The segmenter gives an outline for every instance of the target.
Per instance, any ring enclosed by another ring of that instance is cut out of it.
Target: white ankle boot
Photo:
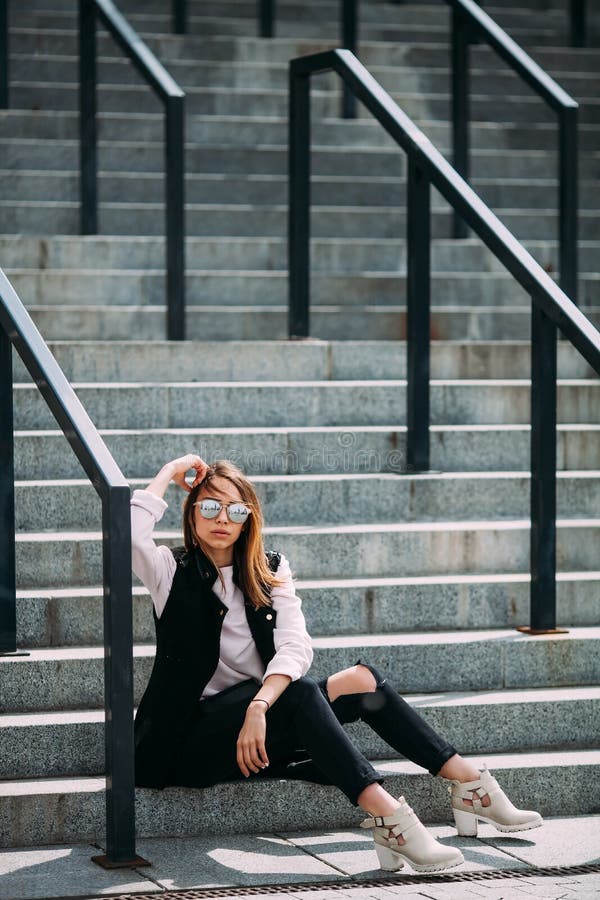
[[[537,828],[544,823],[538,812],[517,809],[507,797],[487,768],[484,766],[479,780],[463,783],[453,780],[449,789],[458,835],[477,837],[478,820],[492,824],[500,832],[513,832]],[[487,793],[491,801],[488,806],[483,806],[482,801]],[[466,799],[471,800],[472,804],[463,802]]]
[[[400,805],[396,811],[390,815],[382,817],[376,816],[365,819],[361,824],[361,828],[374,828],[375,849],[382,869],[388,871],[397,871],[403,867],[403,862],[407,862],[416,872],[435,872],[459,865],[465,860],[459,850],[444,845],[435,840],[418,818],[402,796],[398,800]]]

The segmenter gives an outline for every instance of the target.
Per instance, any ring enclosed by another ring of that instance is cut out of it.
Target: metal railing
[[[9,44],[8,21],[8,0],[0,0],[0,109],[9,108]]]
[[[185,340],[185,280],[184,179],[184,93],[151,51],[138,36],[111,0],[79,0],[80,142],[81,168],[81,234],[98,234],[97,155],[97,138],[96,17],[100,20],[138,71],[163,102],[165,111],[165,170],[167,339],[172,340]]]
[[[453,166],[467,182],[470,174],[469,131],[469,47],[472,37],[481,38],[558,114],[559,139],[558,144],[559,219],[559,275],[561,288],[573,301],[577,302],[578,167],[577,162],[578,149],[577,122],[578,104],[539,66],[473,0],[446,0],[452,7],[452,122]],[[454,217],[454,238],[467,237],[467,227],[456,211]]]
[[[587,0],[570,0],[569,16],[570,36],[570,43],[572,47],[581,48],[587,46]]]
[[[146,862],[135,854],[135,818],[133,708],[133,656],[130,503],[130,488],[95,427],[3,271],[0,269],[0,524],[0,652],[11,655],[16,649],[16,594],[12,345],[15,348],[101,499],[103,566],[106,799],[106,825],[107,855],[96,859],[101,864],[140,865]]]
[[[413,471],[430,469],[429,419],[430,347],[430,200],[432,184],[461,216],[532,298],[531,448],[531,630],[544,631],[556,629],[556,492],[557,326],[596,371],[600,374],[600,333],[451,166],[351,52],[344,50],[333,50],[290,61],[289,160],[289,338],[309,337],[310,271],[310,76],[334,70],[408,156],[407,213],[407,301],[407,468]]]

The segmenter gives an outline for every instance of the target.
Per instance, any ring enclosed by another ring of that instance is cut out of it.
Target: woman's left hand
[[[263,703],[251,703],[247,710],[245,720],[237,740],[237,763],[244,776],[248,778],[251,772],[257,773],[269,765],[265,744],[266,734],[266,717]]]

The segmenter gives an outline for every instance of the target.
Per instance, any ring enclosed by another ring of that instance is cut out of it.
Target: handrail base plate
[[[563,628],[535,629],[529,626],[519,626],[516,630],[522,633],[528,634],[532,636],[540,635],[569,633],[569,629]]]
[[[91,860],[98,865],[105,869],[132,868],[136,868],[140,866],[152,866],[151,862],[137,855],[130,860],[115,862],[108,859],[107,855],[102,855],[91,856]]]

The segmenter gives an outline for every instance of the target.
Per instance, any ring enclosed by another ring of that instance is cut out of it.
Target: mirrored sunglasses
[[[202,517],[206,519],[213,519],[217,517],[224,506],[225,505],[214,499],[204,499],[193,504],[197,506]],[[239,524],[244,523],[252,511],[244,504],[240,502],[229,503],[225,508],[229,519],[233,523]]]

